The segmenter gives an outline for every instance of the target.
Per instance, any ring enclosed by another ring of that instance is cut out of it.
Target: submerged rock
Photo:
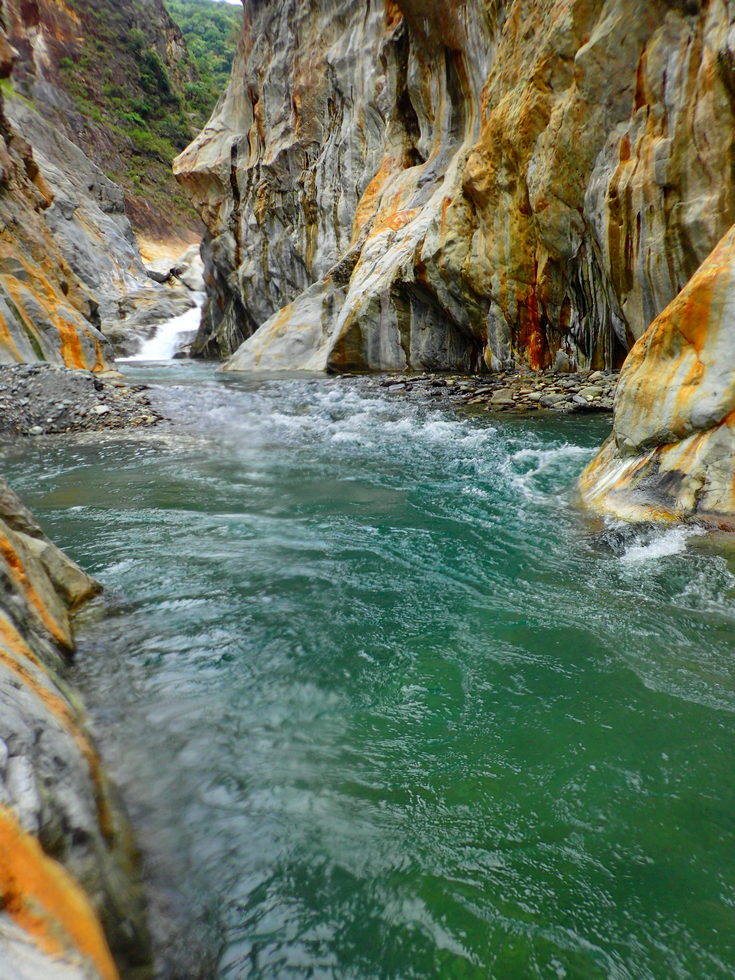
[[[613,434],[583,474],[580,485],[583,500],[595,510],[631,520],[671,520],[696,519],[735,530],[735,230],[733,226],[676,299],[660,315],[631,351],[621,374],[616,401]]]

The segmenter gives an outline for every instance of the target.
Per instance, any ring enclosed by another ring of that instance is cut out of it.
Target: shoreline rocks
[[[102,374],[70,369],[48,364],[21,364],[17,365],[0,365],[0,436],[36,436],[74,432],[151,426],[161,421],[162,417],[151,405],[144,386],[131,384],[118,371]]]
[[[382,389],[386,394],[433,398],[444,398],[449,404],[491,412],[536,413],[546,411],[565,414],[576,413],[612,413],[619,373],[612,371],[601,371],[561,374],[553,372],[533,373],[504,371],[486,375],[396,374],[369,377],[368,386]],[[338,377],[347,379],[355,375],[344,374]]]
[[[102,588],[52,543],[7,484],[0,479],[0,975],[15,980],[37,980],[41,977],[69,980],[147,980],[154,974],[143,890],[132,833],[115,792],[107,780],[97,751],[89,735],[84,711],[69,681],[69,664],[75,648],[69,614]]]
[[[693,521],[727,530],[735,530],[735,371],[733,367],[735,300],[735,229],[734,225],[675,299],[653,323],[631,351],[621,374],[612,434],[583,473],[579,484],[583,502],[592,510],[627,520]]]

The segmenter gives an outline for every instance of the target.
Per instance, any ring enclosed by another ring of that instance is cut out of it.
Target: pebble
[[[565,413],[586,412],[612,413],[619,371],[605,371],[562,373],[551,371],[533,373],[527,372],[502,371],[478,376],[464,376],[423,373],[419,375],[401,374],[374,376],[363,382],[372,387],[379,387],[403,396],[442,399],[450,404],[467,406],[475,411],[484,410],[491,412],[544,412]]]
[[[108,372],[104,376],[45,363],[32,364],[0,365],[0,436],[42,436],[77,431],[92,431],[154,425],[163,418],[152,409],[144,387],[132,385],[115,372]]]

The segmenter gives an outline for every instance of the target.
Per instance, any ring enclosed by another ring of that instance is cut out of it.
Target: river
[[[107,596],[80,616],[78,675],[108,764],[124,793],[143,848],[164,977],[366,980],[731,978],[735,976],[735,657],[734,562],[722,544],[681,529],[603,527],[581,515],[574,502],[574,480],[610,427],[608,418],[472,416],[370,389],[364,381],[296,376],[259,379],[218,374],[206,364],[127,365],[131,379],[154,383],[154,401],[175,423],[159,430],[27,440],[5,450],[4,472],[57,542],[107,585]]]

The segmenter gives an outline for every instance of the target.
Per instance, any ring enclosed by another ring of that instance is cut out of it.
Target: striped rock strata
[[[175,228],[141,196],[129,197],[105,172],[125,172],[131,165],[132,143],[122,132],[99,125],[82,112],[63,83],[71,84],[62,67],[79,63],[84,66],[73,80],[78,87],[90,82],[90,52],[103,43],[93,34],[100,21],[119,24],[106,53],[110,63],[131,58],[126,36],[143,23],[146,39],[178,89],[191,77],[184,41],[160,0],[139,0],[134,4],[25,0],[0,0],[0,265],[0,363],[43,361],[102,372],[115,356],[109,339],[135,350],[139,325],[168,318],[195,304],[188,291],[154,283],[147,274],[127,212],[133,214],[145,230],[160,237],[174,237]],[[115,89],[113,78],[91,80]]]
[[[96,327],[98,303],[95,297],[74,272],[56,242],[44,215],[54,202],[54,195],[41,173],[30,146],[8,119],[4,97],[0,94],[0,363],[43,360],[91,370],[103,370],[112,352],[106,340]],[[0,32],[0,79],[10,79],[16,55],[4,35]]]
[[[733,226],[676,299],[667,307],[633,348],[623,368],[617,392],[613,433],[584,473],[579,487],[586,504],[599,512],[630,520],[695,520],[728,529],[735,529],[735,479],[732,468],[735,457],[735,230]]]
[[[201,354],[227,355],[243,344],[228,366],[233,369],[468,369],[548,365],[562,349],[578,369],[619,366],[633,342],[678,293],[735,219],[732,157],[735,120],[735,4],[721,0],[603,0],[465,0],[447,5],[423,0],[370,0],[360,5],[331,0],[247,0],[243,46],[228,91],[206,129],[174,166],[210,231],[206,247],[210,299],[196,347]]]
[[[143,903],[129,831],[101,769],[99,758],[87,734],[82,707],[65,677],[73,643],[68,613],[100,588],[49,541],[16,496],[0,480],[0,977],[14,980],[116,980],[119,976],[140,980],[152,974]]]

